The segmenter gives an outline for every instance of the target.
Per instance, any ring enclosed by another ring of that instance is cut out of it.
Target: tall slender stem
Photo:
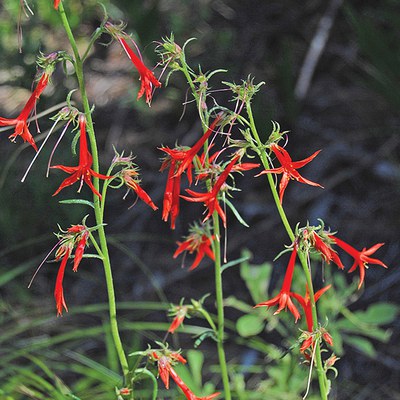
[[[318,330],[318,321],[317,310],[314,295],[313,282],[306,255],[299,250],[298,256],[304,272],[309,290],[313,321],[313,329]],[[288,235],[292,242],[295,240],[295,234],[288,220],[285,212],[279,198],[278,192],[271,174],[267,174],[268,181],[274,200],[277,209],[283,224]],[[270,165],[263,146],[256,128],[250,102],[246,102],[246,108],[249,120],[249,124],[252,134],[258,145],[258,153],[265,169],[270,169]],[[327,400],[327,394],[326,375],[324,370],[321,353],[320,342],[317,340],[315,352],[316,365],[321,397],[322,400]]]
[[[225,326],[224,311],[224,303],[221,266],[221,247],[220,238],[219,215],[215,210],[212,217],[213,223],[213,229],[215,237],[213,243],[215,278],[216,304],[217,306],[217,327],[216,331],[217,337],[217,348],[222,381],[224,390],[224,400],[231,400],[231,394],[229,378],[224,347]],[[185,57],[184,52],[181,53],[181,70],[186,78],[196,102],[197,108],[199,112],[204,133],[208,128],[209,115],[202,109],[200,96],[193,82]],[[204,145],[204,151],[206,152],[208,148],[208,140]],[[207,188],[210,189],[211,182],[207,181]],[[208,156],[206,156],[205,162],[208,163]]]
[[[217,320],[218,324],[217,331],[217,347],[222,379],[224,390],[225,400],[230,400],[231,398],[230,386],[225,353],[224,346],[224,334],[225,321],[224,314],[223,291],[222,281],[221,260],[220,230],[219,225],[219,216],[217,212],[213,212],[213,220],[215,239],[213,243],[213,248],[215,259],[214,265],[215,271],[215,285],[216,293],[217,315]]]
[[[119,332],[117,319],[115,293],[111,265],[103,222],[103,215],[99,197],[94,194],[94,206],[96,222],[99,227],[98,232],[104,270],[105,274],[109,306],[109,311],[110,323],[112,335],[123,373],[125,378],[129,372],[129,365],[122,344]],[[59,7],[59,11],[62,22],[74,54],[74,65],[82,100],[83,107],[87,122],[87,130],[90,142],[93,163],[92,167],[94,171],[99,172],[99,161],[97,145],[91,114],[91,110],[86,90],[83,69],[83,64],[82,59],[79,53],[78,48],[62,3],[60,2]],[[94,187],[99,191],[99,179],[94,176],[93,181]]]

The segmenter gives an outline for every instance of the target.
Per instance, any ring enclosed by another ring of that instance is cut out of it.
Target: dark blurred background
[[[250,74],[265,84],[254,100],[255,115],[260,132],[266,137],[271,130],[271,120],[280,122],[282,130],[290,131],[288,149],[295,160],[302,159],[319,149],[323,150],[309,168],[303,170],[305,176],[324,185],[324,191],[292,182],[284,196],[290,222],[317,224],[320,217],[342,238],[360,249],[383,241],[385,245],[376,256],[389,266],[388,271],[376,265],[368,269],[365,288],[352,310],[362,310],[377,301],[399,303],[400,272],[397,268],[399,255],[400,181],[400,2],[396,0],[368,1],[313,0],[302,2],[292,0],[240,1],[216,0],[186,1],[178,0],[160,1],[112,0],[103,2],[114,20],[127,21],[126,31],[134,34],[148,65],[156,65],[155,42],[174,33],[176,42],[182,45],[189,37],[197,38],[187,48],[188,60],[194,68],[200,63],[204,72],[222,67],[228,70],[220,79],[239,83]],[[36,309],[52,314],[54,308],[52,291],[56,272],[55,264],[45,265],[31,289],[26,288],[34,270],[54,243],[58,222],[63,229],[78,222],[91,211],[83,206],[61,205],[51,196],[65,175],[52,171],[49,180],[45,178],[46,165],[52,148],[51,139],[23,185],[20,180],[33,155],[31,148],[9,143],[6,131],[0,134],[0,263],[1,313],[23,319]],[[95,47],[86,65],[88,90],[92,102],[96,104],[94,119],[105,169],[113,156],[112,147],[134,153],[142,174],[142,186],[161,207],[166,175],[159,172],[161,152],[156,148],[162,145],[173,146],[175,142],[193,143],[201,128],[193,104],[188,104],[180,123],[186,88],[182,77],[173,75],[168,86],[156,92],[151,108],[136,100],[138,82],[129,62],[115,43],[105,47],[110,38],[105,37]],[[206,262],[192,274],[180,267],[181,260],[172,260],[176,240],[180,240],[193,216],[187,204],[183,204],[176,230],[171,232],[168,225],[162,222],[160,210],[154,213],[140,201],[130,210],[134,195],[122,201],[123,192],[110,193],[106,218],[115,246],[111,245],[118,301],[163,300],[178,302],[181,297],[199,298],[209,290],[210,265]],[[0,8],[0,116],[16,115],[28,96],[35,71],[35,57],[39,50],[46,53],[67,47],[65,35],[58,25],[58,17],[47,0],[32,3],[33,16],[18,15],[18,0],[4,0]],[[288,241],[262,179],[250,179],[251,173],[238,180],[243,191],[235,193],[235,204],[250,228],[243,227],[229,214],[228,253],[230,259],[236,259],[244,248],[251,249],[254,264],[272,260]],[[400,398],[399,324],[391,325],[392,335],[388,344],[376,343],[378,354],[371,358],[349,346],[339,366],[337,399]],[[78,275],[66,276],[66,296],[70,308],[105,301],[104,279],[99,265],[84,260]],[[102,9],[92,0],[83,2],[67,0],[74,30],[88,37],[102,19]],[[53,76],[53,83],[37,105],[40,112],[64,101],[68,91],[76,87],[73,76],[66,77],[60,67]],[[247,295],[236,269],[225,275],[226,295]],[[58,329],[72,329],[67,316],[57,321]],[[21,54],[18,50],[17,19],[22,30]],[[39,121],[43,133],[50,127],[46,117]],[[77,319],[81,327],[90,326],[91,318]],[[73,189],[64,191],[63,198],[73,198]],[[55,155],[58,164],[64,161],[60,149]],[[216,90],[221,87],[217,74],[214,80]],[[65,140],[62,146],[67,153],[69,145]],[[219,100],[224,101],[224,95],[215,93]],[[156,318],[165,321],[163,312]]]

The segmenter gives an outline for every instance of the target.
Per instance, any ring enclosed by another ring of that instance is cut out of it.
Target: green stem
[[[299,250],[298,256],[305,275],[310,297],[313,320],[313,328],[316,332],[318,328],[318,318],[316,305],[314,297],[314,292],[311,272],[308,263],[307,256]],[[271,174],[267,174],[268,181],[274,200],[277,209],[286,231],[291,241],[294,242],[295,238],[294,232],[287,218],[286,214],[280,201],[277,189],[273,178]],[[250,102],[246,102],[246,107],[249,120],[249,125],[253,136],[258,146],[258,153],[262,162],[264,169],[270,169],[270,165],[263,145],[257,131],[252,111]],[[325,400],[328,398],[326,382],[326,375],[324,369],[322,360],[320,342],[318,341],[316,345],[316,352],[315,354],[318,380],[320,389],[321,399]]]
[[[224,317],[223,288],[222,284],[221,261],[221,249],[220,238],[219,217],[217,212],[213,212],[213,230],[215,235],[215,239],[213,242],[213,250],[215,258],[214,264],[215,268],[215,286],[216,294],[217,316],[217,329],[214,329],[217,335],[217,348],[222,381],[223,384],[225,400],[231,400],[231,393],[225,352],[224,347],[224,326],[225,322]],[[185,76],[193,95],[194,96],[204,132],[208,129],[208,123],[209,117],[206,111],[201,108],[201,99],[193,82],[192,75],[188,68],[185,57],[184,52],[182,52],[180,62],[181,60],[181,70]],[[204,145],[204,150],[206,153],[208,146],[208,140]],[[207,181],[207,188],[210,189],[211,182]],[[208,156],[204,162],[208,163]]]
[[[124,351],[120,337],[117,320],[115,295],[111,265],[103,221],[103,215],[99,197],[94,194],[94,204],[96,224],[99,225],[98,232],[101,251],[103,258],[103,265],[105,274],[109,306],[109,311],[110,323],[112,335],[123,373],[125,378],[129,372],[129,368],[127,358]],[[62,3],[60,1],[59,10],[60,16],[65,30],[75,57],[74,65],[82,100],[83,107],[87,123],[87,130],[90,142],[91,150],[93,159],[93,163],[92,167],[95,172],[99,172],[99,161],[96,138],[93,125],[90,106],[86,90],[83,69],[83,64],[82,59],[79,53],[78,48]],[[99,191],[99,178],[93,177],[93,184],[97,191]]]
[[[213,242],[213,248],[215,259],[214,265],[215,267],[215,285],[216,293],[217,315],[217,320],[218,324],[217,331],[217,347],[222,379],[224,390],[224,400],[230,400],[231,396],[228,372],[224,347],[224,331],[225,321],[224,314],[223,291],[222,282],[221,259],[220,231],[219,224],[219,216],[217,212],[213,212],[213,220],[215,239]]]

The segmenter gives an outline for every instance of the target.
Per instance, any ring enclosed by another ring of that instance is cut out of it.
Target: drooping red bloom
[[[307,158],[303,160],[293,162],[288,152],[283,148],[277,144],[273,144],[271,148],[281,165],[281,167],[263,170],[260,174],[256,175],[257,176],[270,173],[278,174],[282,174],[282,176],[279,187],[279,192],[280,202],[282,203],[285,190],[291,178],[292,179],[302,183],[314,186],[323,187],[319,184],[311,181],[301,176],[297,170],[303,167],[310,162],[319,154],[320,150],[317,151]]]
[[[171,149],[167,147],[162,147],[159,149],[167,154],[167,158],[163,162],[160,169],[161,172],[169,166],[166,188],[164,194],[162,219],[167,222],[169,217],[171,221],[171,229],[175,229],[175,222],[179,212],[179,201],[181,178],[182,174],[186,172],[188,179],[190,185],[192,182],[193,159],[200,150],[206,141],[214,131],[216,125],[221,120],[221,116],[217,116],[206,132],[204,134],[192,147],[187,149],[181,148]]]
[[[179,214],[180,204],[180,189],[181,175],[175,175],[176,163],[174,160],[171,160],[163,201],[163,205],[162,220],[167,222],[170,217],[170,223],[171,229],[175,229],[176,218]],[[163,167],[162,165],[161,171]]]
[[[153,85],[156,87],[161,87],[161,83],[157,80],[152,71],[146,67],[142,61],[134,52],[129,46],[126,41],[122,36],[118,35],[117,34],[117,38],[122,47],[129,58],[135,66],[138,71],[140,75],[141,86],[137,96],[138,101],[145,93],[146,99],[146,104],[150,105],[152,97],[152,91]]]
[[[57,315],[61,317],[63,307],[68,313],[68,309],[65,301],[63,287],[63,278],[67,262],[72,253],[73,249],[76,248],[75,250],[73,266],[73,271],[77,272],[80,263],[82,259],[89,235],[89,232],[86,226],[78,224],[70,227],[62,236],[61,243],[55,254],[55,260],[58,261],[62,258],[62,260],[57,275],[54,296],[56,301]]]
[[[74,260],[73,271],[77,273],[78,267],[82,259],[87,242],[89,236],[89,232],[85,229],[82,234],[77,244],[74,256]]]
[[[150,197],[145,190],[141,188],[139,184],[139,180],[137,178],[138,172],[134,169],[124,169],[122,172],[122,178],[126,185],[130,188],[136,193],[138,197],[148,205],[154,210],[157,210],[158,208],[154,203]]]
[[[312,243],[314,248],[321,254],[323,258],[328,264],[332,261],[341,269],[344,269],[344,266],[337,253],[333,250],[329,244],[322,240],[322,239],[314,230],[312,233]]]
[[[54,0],[54,7],[57,11],[61,0]]]
[[[192,270],[196,268],[204,257],[204,256],[208,256],[212,260],[216,259],[211,247],[212,241],[214,238],[214,236],[210,237],[198,230],[194,229],[187,237],[185,241],[181,242],[177,242],[178,247],[173,256],[173,258],[178,257],[182,252],[187,251],[191,254],[196,252],[196,256],[192,264],[188,270]]]
[[[67,248],[64,253],[57,275],[55,288],[54,295],[56,303],[57,312],[57,316],[61,316],[63,308],[68,312],[68,309],[65,301],[63,289],[63,280],[65,269],[67,262],[72,250],[71,248]]]
[[[385,268],[389,268],[381,260],[369,257],[371,255],[375,253],[378,249],[384,245],[384,243],[379,243],[375,245],[368,249],[364,248],[360,251],[357,250],[353,247],[347,243],[333,235],[328,236],[341,248],[354,258],[354,262],[352,266],[348,272],[354,272],[358,266],[359,270],[360,279],[358,289],[360,289],[364,281],[365,277],[365,270],[368,266],[369,263],[373,264],[380,265]]]
[[[293,297],[297,300],[303,309],[306,318],[307,328],[309,332],[313,332],[313,321],[311,304],[308,287],[306,287],[306,293],[304,297],[296,293],[293,293]],[[327,286],[317,291],[314,295],[314,301],[317,302],[322,295],[328,290],[330,289],[332,285],[327,285]]]
[[[257,168],[261,165],[258,163],[239,163],[241,164],[237,164],[233,167],[233,171],[237,172],[248,171],[255,168]]]
[[[169,378],[171,377],[173,380],[182,391],[188,400],[211,400],[217,397],[220,393],[218,392],[208,396],[203,397],[199,397],[194,394],[188,387],[176,372],[170,363],[176,361],[183,363],[186,363],[186,361],[183,357],[178,354],[179,358],[172,358],[175,353],[171,353],[169,356],[163,355],[159,355],[155,352],[153,352],[153,358],[157,359],[159,375],[165,385],[166,389],[169,389]]]
[[[216,210],[223,223],[224,227],[226,227],[226,216],[218,201],[218,197],[220,190],[222,186],[225,182],[228,176],[232,170],[235,163],[236,163],[240,156],[236,155],[230,162],[225,169],[218,178],[216,182],[210,192],[204,193],[199,193],[186,188],[186,192],[193,197],[184,196],[180,196],[188,201],[193,202],[203,202],[208,209],[208,213],[203,221],[205,221],[209,219]]]
[[[57,195],[60,191],[66,187],[74,184],[75,182],[80,181],[78,192],[80,192],[84,181],[89,187],[93,193],[101,199],[101,195],[94,186],[91,180],[92,176],[102,179],[109,179],[112,177],[98,173],[91,169],[92,163],[92,156],[89,151],[88,148],[86,132],[86,119],[82,113],[79,118],[80,134],[79,164],[77,167],[71,167],[60,165],[52,166],[51,168],[61,169],[63,171],[71,175],[70,177],[65,179],[53,195],[53,196]]]
[[[50,73],[44,72],[39,80],[37,85],[18,117],[14,119],[9,119],[0,117],[0,126],[15,126],[15,132],[9,136],[10,140],[14,142],[17,136],[20,136],[24,142],[28,142],[37,152],[37,147],[35,142],[29,130],[27,121],[34,108],[37,101],[49,82]]]
[[[173,310],[173,311],[175,315],[168,330],[168,332],[173,334],[182,324],[186,316],[188,311],[188,307],[187,306],[183,306],[179,305],[181,306],[177,306],[175,310]]]
[[[253,307],[263,307],[261,306],[271,307],[278,304],[278,308],[273,315],[279,314],[283,309],[288,308],[295,318],[295,323],[301,317],[299,312],[292,300],[291,297],[294,297],[294,293],[291,290],[291,286],[295,264],[297,253],[297,245],[295,244],[293,249],[291,255],[286,271],[282,287],[280,293],[276,296],[269,300],[258,304]]]

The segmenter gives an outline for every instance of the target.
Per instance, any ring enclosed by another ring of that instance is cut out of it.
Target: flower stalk
[[[108,298],[109,306],[109,314],[111,330],[114,343],[117,352],[124,377],[126,379],[129,372],[129,367],[126,355],[122,345],[118,327],[115,294],[112,271],[104,225],[104,219],[103,208],[100,201],[100,197],[94,194],[93,199],[96,222],[98,226],[99,243],[100,247],[102,260],[105,274]],[[91,109],[86,91],[82,60],[62,2],[60,2],[58,8],[62,23],[74,54],[74,62],[75,71],[78,82],[83,107],[87,123],[87,129],[93,161],[92,167],[94,172],[99,174],[99,161],[96,137],[95,135],[91,113]],[[99,177],[93,176],[93,185],[96,191],[99,192]]]
[[[212,228],[214,235],[214,239],[212,245],[214,256],[215,288],[216,296],[217,318],[217,328],[216,332],[217,338],[217,348],[222,381],[224,390],[224,400],[230,400],[232,398],[225,352],[224,345],[225,328],[224,305],[224,301],[221,266],[221,250],[219,214],[215,208],[212,213]],[[191,72],[186,61],[185,52],[181,50],[180,55],[180,69],[183,73],[190,87],[192,94],[195,99],[202,125],[204,134],[208,131],[208,127],[209,116],[206,111],[202,106],[203,100],[196,89]],[[205,155],[207,154],[208,144],[208,139],[203,143]],[[211,183],[208,179],[206,188],[210,189]],[[205,162],[207,166],[209,161],[206,155]]]
[[[309,292],[312,316],[313,320],[313,330],[318,330],[318,318],[312,279],[311,272],[308,263],[307,256],[303,251],[298,251],[298,257],[304,273]],[[268,183],[277,209],[277,210],[285,229],[291,241],[295,242],[295,234],[289,222],[285,212],[277,189],[273,178],[271,174],[267,174]],[[271,167],[266,154],[263,143],[262,143],[255,124],[250,101],[246,101],[246,109],[249,120],[248,123],[252,135],[257,145],[257,152],[261,160],[263,166],[266,170],[270,170]],[[323,400],[327,400],[328,396],[327,383],[327,379],[322,360],[320,341],[316,341],[315,346],[315,360],[321,398]]]

